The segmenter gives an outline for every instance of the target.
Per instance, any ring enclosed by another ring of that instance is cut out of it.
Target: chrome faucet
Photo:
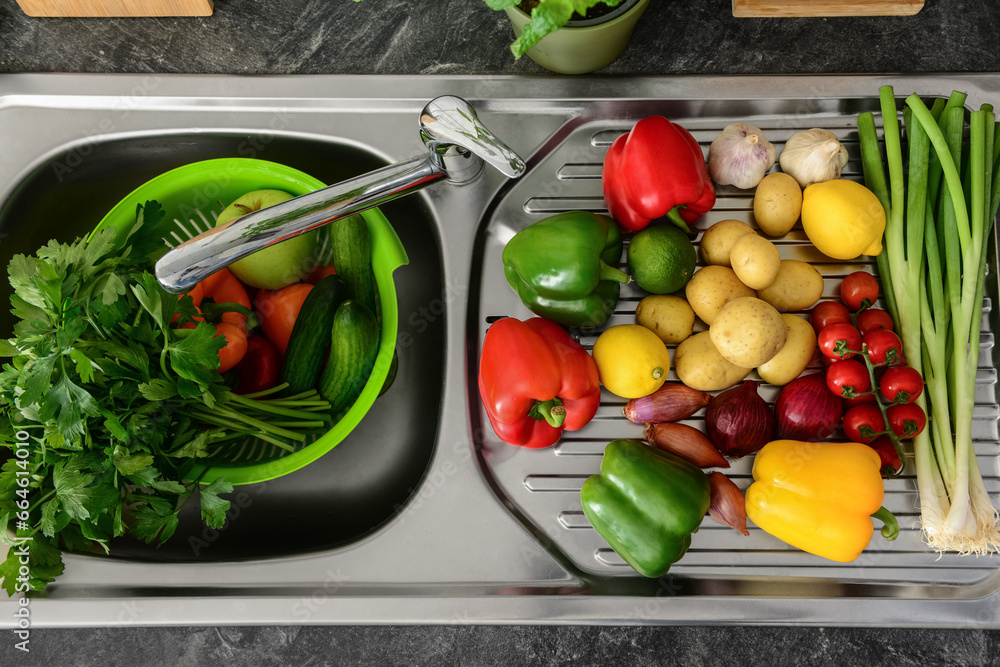
[[[248,214],[229,223],[213,228],[167,252],[155,263],[155,277],[168,292],[185,293],[203,279],[222,268],[254,252],[294,236],[306,233],[331,222],[382,204],[443,179],[453,184],[464,184],[478,178],[485,161],[510,178],[517,178],[526,170],[523,160],[481,123],[473,107],[462,98],[442,95],[425,105],[420,117],[420,134],[428,149],[428,153],[359,176]]]

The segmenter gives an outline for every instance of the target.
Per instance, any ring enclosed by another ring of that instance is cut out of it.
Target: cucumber
[[[349,298],[349,286],[339,275],[331,275],[324,278],[309,291],[294,324],[286,352],[280,380],[289,384],[284,394],[291,395],[314,389],[321,372],[324,357],[329,349],[331,340],[330,333],[338,307]]]
[[[331,404],[331,413],[336,415],[353,404],[361,393],[373,369],[380,342],[379,328],[374,313],[359,302],[352,299],[344,302],[337,309],[332,327],[330,356],[319,383],[319,391],[322,397]]]
[[[337,272],[347,282],[354,300],[358,301],[372,312],[376,313],[376,297],[374,280],[372,272],[372,251],[367,224],[361,215],[353,215],[333,222],[330,226],[331,241],[333,245],[333,262]]]

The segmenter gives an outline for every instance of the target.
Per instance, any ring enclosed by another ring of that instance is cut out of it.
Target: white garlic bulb
[[[814,128],[796,133],[787,141],[780,155],[780,164],[782,171],[792,176],[802,188],[814,183],[823,182],[839,178],[844,167],[848,161],[848,151],[831,131],[819,128]]]
[[[720,185],[733,185],[739,189],[755,188],[775,162],[775,151],[773,145],[768,142],[759,128],[740,122],[727,125],[709,148],[709,161],[708,168],[711,178]]]

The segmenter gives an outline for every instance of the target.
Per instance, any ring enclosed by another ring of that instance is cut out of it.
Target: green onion
[[[991,106],[970,113],[966,125],[965,94],[954,92],[947,102],[937,99],[930,110],[916,94],[906,98],[903,114],[907,143],[906,169],[896,100],[891,85],[879,89],[885,153],[883,162],[873,113],[859,114],[858,125],[865,182],[881,201],[888,217],[882,253],[877,261],[889,310],[897,324],[908,363],[922,373],[928,388],[916,401],[929,415],[930,426],[913,440],[923,533],[931,548],[963,554],[985,554],[1000,550],[998,515],[985,489],[973,448],[972,427],[988,240],[1000,201],[1000,138]]]

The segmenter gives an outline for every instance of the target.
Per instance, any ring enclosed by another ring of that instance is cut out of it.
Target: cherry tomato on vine
[[[862,337],[859,331],[852,325],[848,323],[836,323],[824,328],[818,335],[818,345],[824,356],[833,359],[848,359],[854,356],[854,352],[843,351],[843,349],[856,351],[861,349]],[[840,341],[844,342],[838,347]]]
[[[926,425],[926,415],[921,407],[912,403],[905,403],[887,407],[886,413],[891,430],[901,439],[908,439],[914,437],[923,431]]]
[[[832,324],[839,323],[851,323],[850,313],[844,305],[837,301],[825,301],[817,304],[810,313],[810,322],[818,335],[823,329]]]
[[[841,285],[841,299],[850,310],[855,311],[875,303],[879,294],[879,284],[877,280],[872,274],[862,271],[856,271],[845,277]]]
[[[869,444],[886,431],[885,421],[879,408],[874,405],[859,405],[848,410],[843,419],[843,428],[845,434],[852,442]]]
[[[879,383],[881,394],[890,402],[901,402],[912,403],[919,397],[924,387],[923,378],[917,370],[908,366],[894,366],[886,369]]]
[[[861,394],[870,391],[871,387],[870,379],[867,368],[863,363],[852,359],[848,360],[837,361],[828,368],[826,375],[827,385],[831,392],[842,398],[851,398],[844,393]]]
[[[888,312],[880,309],[871,308],[859,314],[856,319],[856,324],[861,333],[863,334],[876,329],[885,329],[890,331],[894,331],[894,325],[891,317]]]
[[[883,329],[875,329],[865,334],[862,339],[868,350],[868,356],[872,363],[878,365],[888,361],[890,366],[903,363],[904,358],[902,342],[894,332]]]
[[[869,444],[879,455],[880,459],[880,469],[883,477],[898,475],[903,470],[903,463],[895,446],[888,435],[882,435]]]

